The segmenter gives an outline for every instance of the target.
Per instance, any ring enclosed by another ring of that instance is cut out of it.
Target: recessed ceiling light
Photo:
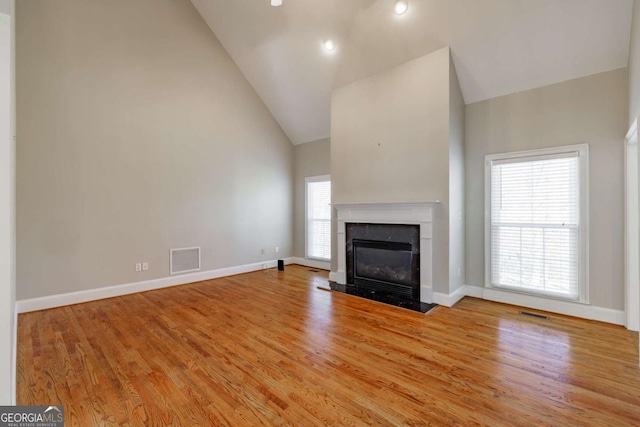
[[[271,0],[271,6],[278,6],[282,5],[282,0]]]
[[[324,49],[328,51],[334,51],[336,47],[336,45],[334,41],[329,39],[330,40],[326,40],[323,44]]]
[[[394,9],[394,13],[397,15],[403,15],[408,9],[408,1],[406,0],[398,0],[395,2]]]

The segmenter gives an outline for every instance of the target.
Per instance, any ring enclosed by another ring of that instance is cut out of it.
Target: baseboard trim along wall
[[[449,296],[458,296],[457,292],[463,289],[464,295],[483,299],[491,301],[509,304],[544,311],[608,323],[625,326],[625,315],[624,311],[600,307],[587,304],[576,303],[523,294],[490,288],[475,286],[465,285]],[[456,299],[452,297],[451,300]]]
[[[269,261],[182,275],[88,290],[16,301],[14,332],[17,339],[17,314],[81,303],[180,285],[256,271],[266,268],[273,268],[277,266],[277,260]],[[448,294],[440,293],[433,293],[433,302],[448,307],[452,307],[464,297],[468,296],[555,313],[625,326],[625,316],[624,311],[539,297],[477,286],[465,285]],[[329,270],[330,266],[329,262],[324,262],[295,257],[284,258],[286,265],[296,264],[318,269]],[[17,355],[16,340],[15,338],[12,351]],[[328,279],[333,280],[331,275],[336,275],[332,271]]]
[[[296,264],[312,268],[325,270],[329,271],[331,269],[330,262],[326,262],[315,260],[303,258],[295,257],[285,259],[285,264]]]
[[[251,272],[263,269],[264,264],[268,268],[273,268],[277,266],[277,260],[269,261],[213,270],[193,273],[119,285],[55,295],[16,301],[16,313],[23,313],[47,309],[103,299],[174,286]],[[284,259],[286,265],[298,264],[310,267],[329,270],[329,264],[302,258],[289,257]]]
[[[451,307],[455,305],[459,301],[466,296],[465,286],[461,286],[450,294],[439,293],[437,292],[433,294],[433,302],[439,305],[442,305],[447,307]]]
[[[585,304],[552,299],[496,289],[477,286],[465,285],[448,294],[435,292],[432,297],[433,303],[447,307],[452,307],[463,298],[467,296],[538,310],[608,323],[625,326],[625,311],[606,308]],[[329,276],[329,280],[335,280],[339,273],[331,272]]]

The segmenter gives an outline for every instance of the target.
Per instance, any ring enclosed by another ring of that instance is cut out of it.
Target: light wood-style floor
[[[637,335],[617,326],[553,315],[550,321],[520,316],[516,307],[467,298],[451,309],[439,307],[425,315],[342,294],[318,290],[315,286],[327,284],[327,273],[289,265],[284,272],[270,270],[67,307],[19,315],[18,404],[63,404],[68,426],[117,425],[152,426],[359,425],[383,425],[604,426],[640,425],[640,376]]]

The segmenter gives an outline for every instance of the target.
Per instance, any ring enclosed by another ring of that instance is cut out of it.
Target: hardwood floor
[[[438,307],[426,315],[346,295],[316,289],[327,284],[327,272],[315,273],[304,267],[288,266],[285,272],[270,270],[28,314],[19,316],[18,404],[64,404],[67,426],[254,425],[336,426],[365,425],[450,425],[535,426],[596,425],[609,426],[640,425],[640,376],[637,335],[621,327],[554,315],[548,321],[519,315],[517,307],[466,298],[451,309]]]

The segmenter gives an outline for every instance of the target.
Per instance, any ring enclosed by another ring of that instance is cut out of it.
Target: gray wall
[[[366,78],[333,91],[332,96],[331,140],[331,172],[333,183],[333,204],[350,203],[428,201],[440,200],[446,203],[448,198],[449,112],[449,49],[445,48],[374,76]]]
[[[465,187],[464,183],[465,167],[464,155],[465,137],[465,104],[453,62],[450,57],[450,100],[449,104],[450,114],[449,180],[449,197],[450,203],[449,212],[449,294],[465,284],[465,226],[464,219]]]
[[[434,292],[449,293],[449,133],[450,53],[448,47],[381,73],[355,82],[333,91],[331,114],[331,156],[332,200],[333,204],[427,201],[441,201],[434,223]]]
[[[484,285],[484,156],[489,154],[583,143],[588,143],[590,151],[590,258],[590,301],[593,305],[620,310],[624,309],[623,244],[623,197],[624,183],[623,140],[627,126],[627,80],[626,69],[621,69],[468,105],[466,111],[466,246],[467,284],[477,286]]]
[[[632,28],[630,46],[630,50],[628,70],[629,82],[629,127],[640,115],[640,0],[635,0],[633,9]]]
[[[18,299],[25,299],[169,276],[169,248],[202,246],[202,270],[208,270],[275,259],[275,246],[280,246],[279,258],[292,255],[293,146],[189,0],[86,1],[82,0],[21,0],[17,6],[17,87],[18,139],[17,167]],[[133,264],[144,261],[151,263],[149,272],[135,273]]]
[[[330,138],[316,141],[295,146],[294,152],[294,235],[293,256],[297,257],[304,258],[306,253],[305,246],[305,178],[311,176],[330,175]]]

